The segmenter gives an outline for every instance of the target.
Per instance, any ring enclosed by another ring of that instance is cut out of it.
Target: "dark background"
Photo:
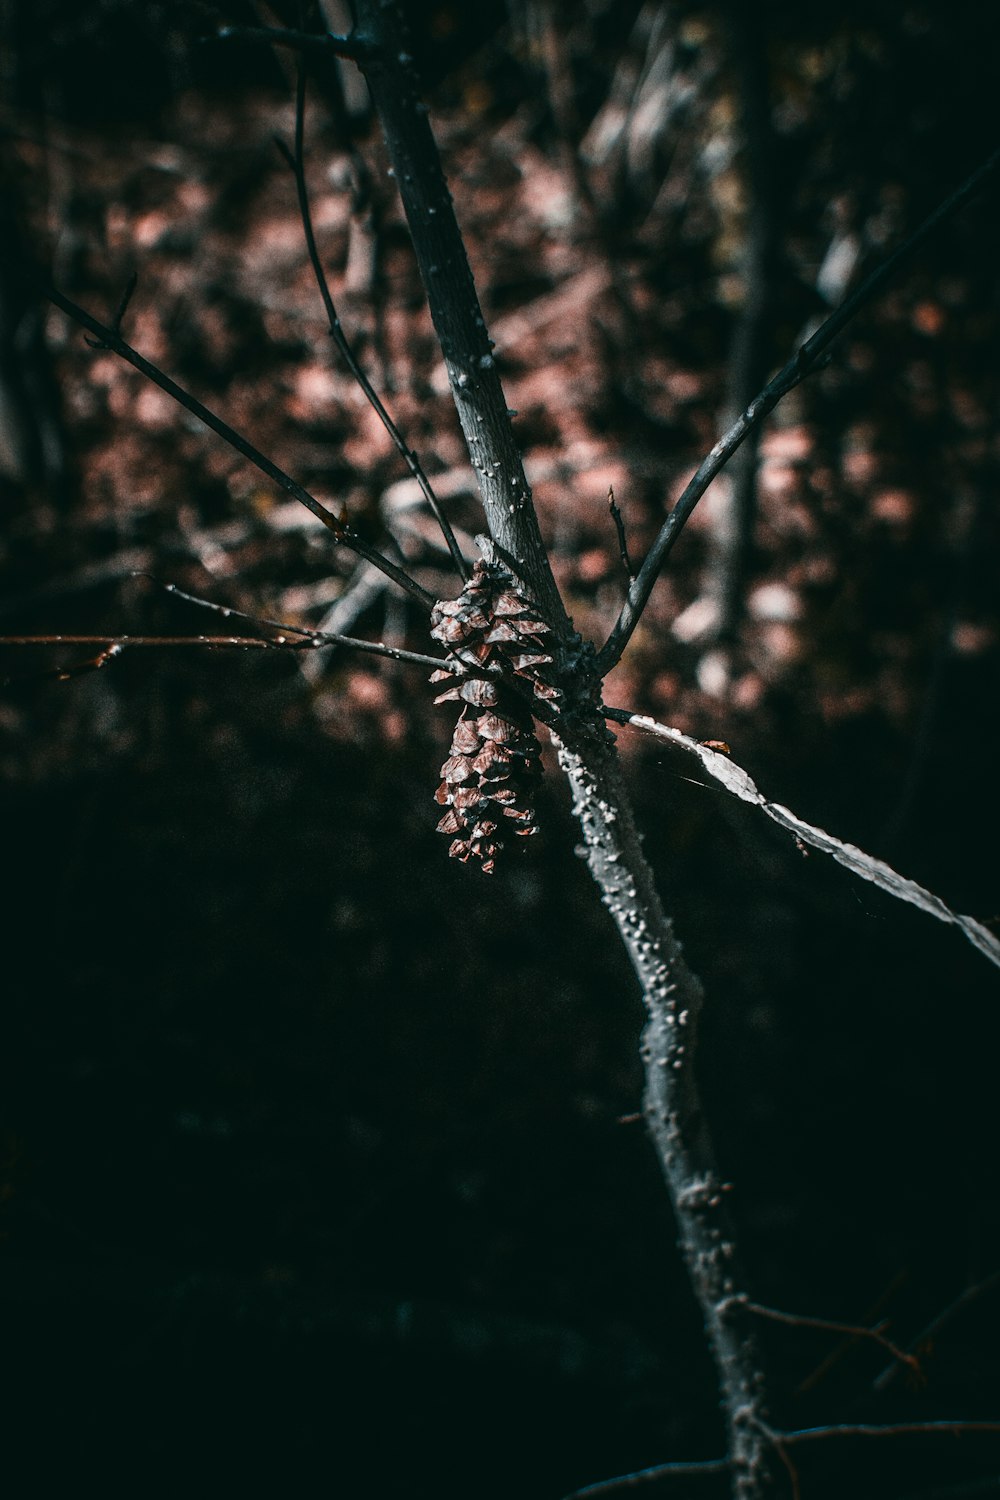
[[[287,655],[135,650],[105,670],[52,679],[88,651],[8,649],[0,705],[5,953],[0,1056],[0,1290],[5,1468],[19,1495],[96,1483],[104,1493],[219,1492],[555,1499],[579,1485],[651,1463],[720,1453],[714,1383],[655,1165],[639,1124],[638,995],[583,864],[556,767],[539,799],[543,834],[489,880],[446,859],[431,797],[449,732],[417,669],[335,656],[317,681]],[[276,503],[190,421],[143,405],[142,384],[36,303],[38,268],[95,311],[114,307],[129,268],[141,271],[130,336],[302,478],[342,497],[377,542],[380,495],[402,472],[340,377],[321,421],[294,383],[324,337],[268,298],[314,299],[272,130],[291,134],[290,73],[264,48],[204,41],[205,13],[179,6],[8,7],[2,383],[15,456],[4,461],[3,630],[209,632],[225,625],[129,574],[135,565],[215,599],[287,619],[306,584],[342,589],[351,563],[277,521]],[[997,974],[956,932],[884,898],[700,782],[695,763],[620,731],[649,857],[707,998],[699,1066],[755,1297],[777,1307],[857,1324],[886,1319],[906,1346],[964,1293],[979,1289],[921,1348],[926,1380],[875,1383],[887,1360],[877,1348],[811,1330],[761,1327],[778,1424],[997,1417]],[[729,695],[705,691],[704,646],[671,637],[671,620],[705,588],[709,532],[693,525],[607,698],[729,743],[769,795],[891,863],[982,920],[997,919],[997,218],[995,193],[943,229],[772,429],[795,450],[772,448],[746,584],[787,583],[800,611],[786,631],[749,610],[732,651]],[[565,121],[544,103],[543,10],[415,10],[448,168],[490,319],[525,310],[603,257],[625,269],[643,338],[608,295],[508,351],[504,372],[529,460],[591,444],[580,472],[548,468],[536,498],[579,627],[602,637],[623,587],[604,499],[611,471],[640,556],[678,478],[713,442],[740,299],[729,287],[747,217],[710,161],[741,111],[731,15],[706,6],[663,12],[678,38],[674,77],[703,81],[639,170],[593,179],[604,218],[538,228],[517,193],[571,191]],[[814,278],[840,216],[860,233],[866,266],[994,148],[996,35],[962,4],[825,11],[765,5],[753,17],[768,67],[778,245],[765,366],[781,362],[820,305]],[[380,264],[370,294],[344,315],[434,473],[462,461],[375,129],[355,119]],[[997,1438],[925,1436],[801,1449],[802,1496],[1000,1494]],[[637,6],[553,12],[581,137],[636,42]],[[346,137],[333,83],[316,78],[310,168],[318,194]],[[380,600],[357,627],[428,649],[421,620]],[[350,226],[333,206],[327,251],[339,290]],[[439,596],[456,590],[436,555],[409,554]],[[717,1493],[707,1479],[662,1486],[663,1494]],[[459,497],[456,518],[474,532],[474,505]]]

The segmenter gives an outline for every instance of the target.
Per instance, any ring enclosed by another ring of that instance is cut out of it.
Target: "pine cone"
[[[557,701],[560,693],[544,676],[554,660],[544,647],[550,630],[532,605],[518,593],[511,573],[496,563],[480,561],[459,597],[433,606],[431,634],[463,668],[463,676],[437,670],[430,681],[452,683],[434,702],[457,701],[463,704],[435,800],[448,809],[437,825],[438,831],[454,836],[448,854],[461,860],[480,859],[485,873],[492,873],[505,829],[523,837],[537,832],[530,796],[541,774],[540,749],[527,703],[501,674],[516,675],[530,682],[536,698]]]

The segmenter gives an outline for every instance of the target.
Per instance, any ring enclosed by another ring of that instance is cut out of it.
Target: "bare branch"
[[[775,1433],[777,1440],[788,1446],[833,1438],[866,1437],[880,1438],[922,1434],[926,1435],[943,1434],[958,1436],[969,1434],[1000,1434],[1000,1421],[931,1420],[885,1424],[839,1424]]]
[[[928,217],[897,250],[873,270],[852,295],[815,332],[759,394],[703,460],[664,523],[628,593],[618,619],[597,657],[600,673],[605,676],[622,656],[642,613],[669,552],[699,500],[741,444],[787,394],[820,365],[829,346],[851,320],[883,287],[900,266],[934,231],[983,188],[1000,166],[999,149]]]
[[[993,963],[1000,968],[1000,941],[981,923],[969,916],[954,912],[944,901],[915,882],[900,875],[887,864],[798,817],[788,809],[765,798],[747,772],[726,754],[677,730],[645,716],[606,706],[603,711],[607,718],[671,741],[697,757],[706,771],[734,796],[759,808],[764,814],[804,842],[828,855],[854,873],[895,897],[912,905],[943,922],[956,925],[970,942]]]
[[[120,336],[122,324],[124,317],[138,284],[138,275],[134,270],[129,277],[121,298],[115,312],[111,325],[116,335]]]
[[[859,1340],[866,1339],[874,1342],[891,1354],[895,1360],[917,1374],[921,1373],[920,1362],[915,1355],[905,1352],[886,1337],[880,1328],[874,1328],[804,1315],[792,1314],[744,1299],[739,1299],[739,1303],[747,1311],[762,1318],[788,1326],[836,1333]]]
[[[641,986],[648,1017],[642,1041],[646,1083],[644,1106],[649,1131],[674,1209],[681,1250],[702,1313],[720,1387],[733,1466],[735,1496],[755,1500],[766,1488],[771,1463],[767,1442],[751,1417],[764,1414],[765,1396],[759,1357],[746,1320],[726,1316],[726,1306],[736,1292],[737,1259],[732,1225],[692,1065],[702,988],[687,966],[645,860],[617,758],[601,718],[592,656],[573,635],[545,550],[467,258],[424,105],[419,100],[411,60],[402,44],[405,30],[400,0],[355,0],[359,27],[379,48],[365,70],[383,129],[459,416],[480,487],[495,557],[509,569],[548,623],[571,690],[554,735],[560,763],[570,783],[590,867]]]
[[[795,1387],[795,1396],[801,1397],[817,1389],[832,1371],[846,1356],[848,1351],[856,1341],[846,1340],[830,1350],[827,1354]],[[895,1275],[885,1290],[864,1315],[865,1320],[873,1320],[907,1280],[907,1273],[904,1269]],[[900,1369],[899,1365],[894,1362],[890,1367],[894,1371]]]
[[[313,33],[287,28],[255,27],[232,24],[220,27],[216,33],[218,40],[258,41],[272,45],[286,47],[303,52],[313,52],[328,56],[337,56],[361,64],[370,58],[372,49],[365,39],[355,35],[343,36],[328,32]]]
[[[634,571],[628,550],[626,533],[622,513],[616,502],[613,487],[609,487],[608,499],[609,511],[615,527],[618,541],[620,558],[627,576],[631,582],[634,578]]]
[[[596,1500],[601,1497],[639,1488],[648,1484],[673,1478],[684,1478],[706,1476],[727,1472],[731,1467],[730,1459],[714,1459],[716,1460],[669,1462],[587,1485],[566,1495],[563,1500]]]
[[[384,643],[321,632],[314,632],[264,619],[258,623],[294,634],[296,638],[239,636],[185,635],[80,634],[12,635],[0,636],[0,647],[13,647],[77,645],[103,645],[109,648],[92,660],[69,669],[58,669],[40,675],[67,678],[83,671],[100,668],[132,647],[179,647],[196,646],[209,649],[229,648],[251,650],[316,650],[335,645],[439,670],[456,671],[456,667],[445,659],[408,651]],[[212,605],[223,613],[252,621],[253,617],[232,609]],[[182,597],[197,603],[208,603],[174,589]]]
[[[102,323],[51,286],[46,292],[50,301],[96,337],[97,346],[114,352],[167,393],[318,518],[337,542],[370,562],[423,605],[430,606],[434,601],[433,596],[396,565],[362,540],[346,522],[340,519],[240,434],[129,345],[113,327]]]
[[[977,1300],[1000,1286],[1000,1269],[987,1277],[967,1288],[938,1314],[918,1333],[913,1342],[916,1347],[920,1347],[933,1338],[956,1316]],[[875,1390],[882,1391],[888,1386],[897,1372],[898,1366],[894,1364],[886,1367],[873,1383]]]
[[[300,649],[313,643],[304,641],[286,642],[235,636],[156,636],[59,634],[35,636],[0,636],[0,646],[100,645],[104,647],[96,656],[69,665],[0,679],[2,687],[20,686],[26,683],[49,680],[64,682],[93,671],[100,670],[121,657],[127,647],[171,647],[198,646],[203,648],[276,649],[291,647]]]
[[[326,644],[312,639],[297,639],[293,641],[245,636],[179,635],[175,636],[163,635],[150,636],[125,633],[79,634],[60,633],[39,635],[0,635],[0,646],[42,646],[104,644],[121,648],[159,646],[167,647],[188,646],[215,647],[237,647],[251,649],[275,648],[298,649]]]
[[[278,143],[294,174],[300,214],[310,261],[327,316],[330,334],[345,362],[419,486],[438,524],[459,573],[467,581],[470,571],[450,524],[415,452],[408,447],[398,427],[361,367],[342,328],[316,242],[305,174],[304,149],[304,128],[307,75],[300,59],[298,71],[296,98],[295,144],[294,153],[288,153],[282,142]]]
[[[774,1430],[766,1423],[755,1417],[754,1422],[760,1431],[770,1444],[788,1474],[791,1493],[791,1500],[801,1500],[801,1490],[798,1470],[787,1452],[781,1434]]]
[[[409,53],[405,50],[406,25],[399,0],[356,0],[358,31],[374,48],[364,67],[384,135],[460,421],[478,481],[489,530],[509,566],[560,633],[568,634],[571,628],[551,570],[517,444],[461,234]]]
[[[382,642],[376,642],[339,633],[292,624],[252,615],[235,608],[190,593],[173,584],[160,584],[165,591],[185,601],[221,614],[225,618],[240,618],[258,628],[272,629],[302,638],[304,644],[316,647],[336,645],[410,662],[437,670],[456,670],[447,659],[408,651]],[[151,574],[136,574],[158,582]]]

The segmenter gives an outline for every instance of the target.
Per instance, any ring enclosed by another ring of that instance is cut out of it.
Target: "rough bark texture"
[[[694,1070],[697,1019],[703,996],[701,984],[688,968],[644,856],[617,754],[599,726],[575,725],[557,741],[560,761],[572,788],[575,812],[583,830],[588,864],[641,985],[647,1016],[641,1046],[645,1077],[644,1113],[675,1214],[681,1251],[704,1318],[706,1334],[716,1365],[734,1475],[733,1494],[744,1498],[760,1494],[767,1478],[764,1394],[760,1360],[735,1299],[741,1294],[735,1239],[726,1202],[727,1187],[717,1169],[709,1131],[702,1111]]]
[[[423,104],[417,95],[411,60],[401,43],[404,22],[396,0],[356,0],[359,34],[377,61],[364,65],[386,139],[473,466],[478,474],[487,522],[498,556],[540,606],[552,629],[552,681],[560,688],[557,746],[585,839],[590,868],[640,982],[648,1016],[642,1046],[646,1077],[645,1112],[676,1216],[681,1247],[716,1364],[733,1474],[733,1494],[745,1500],[760,1494],[767,1478],[761,1369],[752,1341],[739,1321],[734,1240],[692,1069],[695,1025],[703,991],[685,963],[644,858],[612,738],[603,724],[594,652],[574,634],[551,573],[461,237]]]
[[[502,553],[555,622],[568,622],[552,575],[537,520],[468,260],[409,53],[405,49],[405,21],[398,3],[381,4],[378,0],[356,0],[357,32],[372,49],[372,59],[364,67],[386,142],[473,468],[476,472],[490,533]]]

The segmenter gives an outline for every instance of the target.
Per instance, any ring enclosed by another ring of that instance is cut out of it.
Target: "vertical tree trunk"
[[[719,1173],[695,1075],[697,1024],[703,997],[702,985],[690,970],[663,908],[641,846],[617,751],[607,741],[602,726],[573,725],[557,741],[560,763],[572,787],[575,813],[583,830],[589,867],[639,981],[647,1013],[641,1044],[645,1081],[644,1114],[674,1211],[679,1243],[716,1367],[733,1471],[733,1493],[745,1500],[762,1492],[768,1473],[763,1380],[759,1356],[738,1300],[743,1293],[734,1233],[726,1199],[727,1187]]]
[[[616,752],[601,716],[594,653],[575,638],[551,572],[461,236],[427,116],[418,94],[399,0],[356,0],[357,33],[372,55],[365,68],[395,174],[491,534],[499,554],[544,611],[559,642],[561,708],[556,743],[584,835],[590,868],[641,985],[648,1016],[642,1040],[647,1121],[676,1217],[681,1248],[715,1360],[733,1470],[733,1493],[745,1500],[760,1494],[767,1475],[762,1382],[755,1345],[741,1324],[734,1238],[692,1067],[701,986],[688,969],[644,858]]]

